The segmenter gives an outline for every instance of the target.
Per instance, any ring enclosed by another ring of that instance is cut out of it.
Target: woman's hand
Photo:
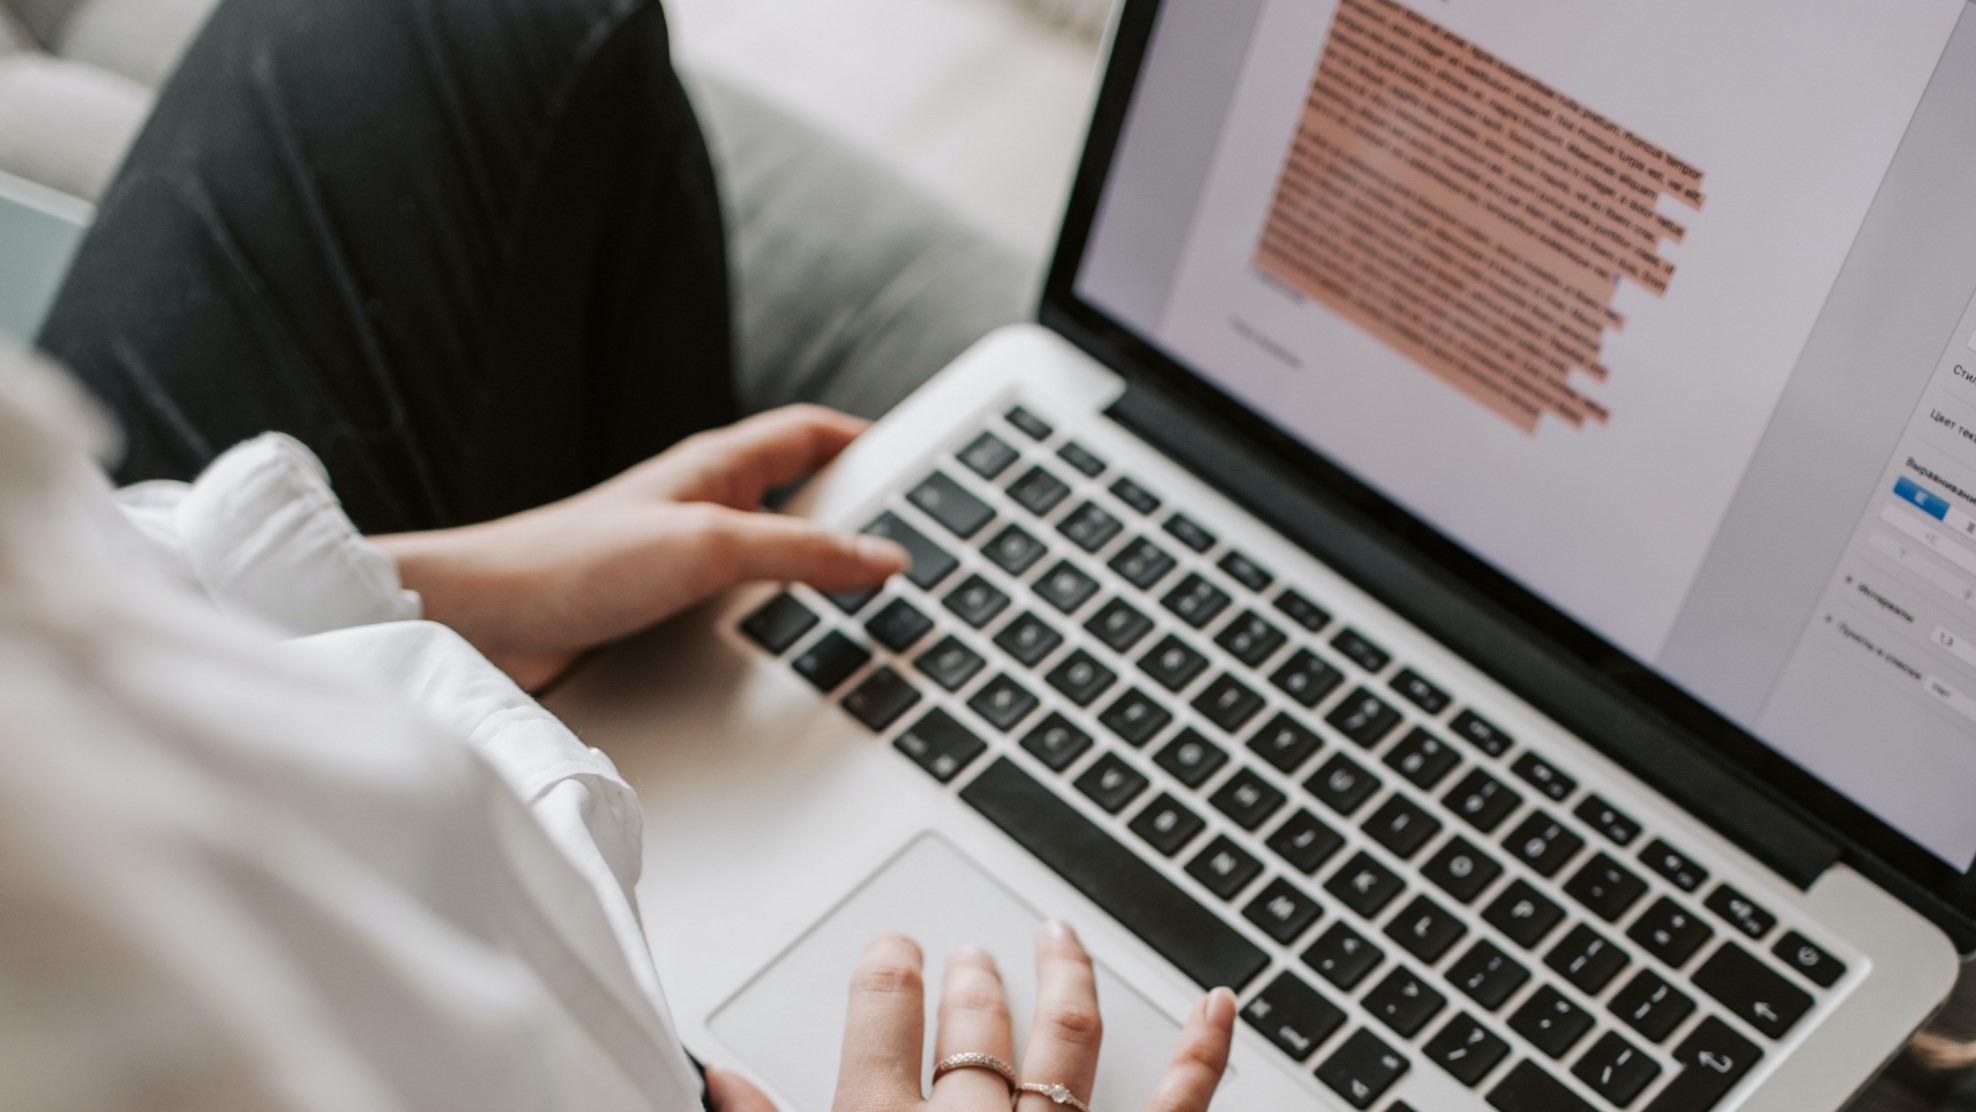
[[[907,938],[883,937],[871,944],[854,978],[834,1112],[1004,1112],[1011,1106],[1008,1085],[1000,1075],[977,1067],[952,1070],[934,1082],[930,1096],[923,1092],[924,992],[920,949]],[[1093,965],[1070,928],[1054,922],[1043,929],[1037,940],[1038,994],[1030,1038],[1016,1071],[1020,1081],[1062,1085],[1089,1105],[1097,1070],[1102,1030]],[[1009,1008],[997,967],[984,951],[963,949],[950,958],[942,988],[934,1060],[969,1051],[985,1053],[1016,1065]],[[1146,1112],[1206,1112],[1226,1068],[1237,1004],[1231,991],[1217,988],[1195,1007],[1181,1034],[1177,1050]],[[1017,1112],[1061,1112],[1064,1108],[1042,1094],[1028,1093],[1016,1106]]]
[[[891,541],[834,532],[812,522],[759,511],[767,493],[813,473],[836,456],[868,426],[857,419],[814,406],[781,409],[693,438],[593,489],[556,503],[482,525],[376,539],[397,562],[405,587],[421,593],[427,617],[454,628],[525,688],[539,688],[561,674],[582,652],[649,627],[739,583],[757,580],[801,581],[828,592],[868,588],[905,569],[907,554]]]

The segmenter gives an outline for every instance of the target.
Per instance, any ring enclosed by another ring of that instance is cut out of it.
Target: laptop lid
[[[1976,344],[1976,7],[1962,0],[1772,3],[1679,0],[1621,7],[1552,0],[1128,0],[1044,298],[1043,317],[1119,369],[1184,395],[1309,482],[1365,511],[1440,569],[1506,606],[1550,643],[1794,801],[1873,871],[1907,883],[1963,938],[1976,910]]]

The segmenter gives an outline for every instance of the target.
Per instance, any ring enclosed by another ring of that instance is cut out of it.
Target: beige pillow
[[[161,86],[214,7],[216,0],[80,0],[51,41],[53,52],[70,61],[97,66],[155,90]]]
[[[149,90],[125,78],[94,68],[30,53],[0,56],[0,170],[93,203],[100,197],[150,110],[152,99]]]

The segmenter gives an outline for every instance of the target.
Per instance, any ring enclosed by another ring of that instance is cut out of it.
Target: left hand
[[[375,539],[397,562],[405,588],[421,593],[427,617],[457,630],[526,689],[538,689],[564,672],[584,651],[645,629],[739,583],[758,580],[802,581],[828,593],[872,587],[906,568],[907,553],[891,541],[836,532],[806,520],[760,511],[766,494],[814,472],[834,458],[868,426],[856,418],[812,406],[793,406],[694,437],[592,489],[556,503],[476,526]]]

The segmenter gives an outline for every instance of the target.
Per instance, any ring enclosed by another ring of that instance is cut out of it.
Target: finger
[[[1004,986],[994,960],[983,950],[967,946],[950,956],[942,990],[934,1055],[936,1062],[965,1051],[982,1053],[1013,1063],[1012,1021]],[[934,1094],[937,1101],[958,1100],[954,1108],[1005,1107],[1009,1101],[1008,1083],[998,1074],[978,1067],[952,1070],[935,1082]]]
[[[677,501],[705,501],[740,509],[757,509],[766,493],[814,473],[833,459],[870,426],[866,421],[817,406],[799,405],[769,411],[727,427],[689,438],[659,460],[654,473],[668,486],[667,495]]]
[[[835,1106],[839,1111],[900,1108],[916,1105],[921,1097],[921,1069],[924,1040],[924,992],[921,971],[923,957],[916,943],[902,936],[890,935],[873,940],[854,974]]]
[[[1234,993],[1222,987],[1209,994],[1196,1006],[1181,1034],[1175,1053],[1148,1106],[1147,1112],[1206,1112],[1227,1067],[1236,1009]]]
[[[1025,1083],[1063,1084],[1077,1097],[1090,1104],[1103,1031],[1096,991],[1095,973],[1089,957],[1071,928],[1060,922],[1050,922],[1039,933],[1037,944],[1038,997],[1029,1043],[1024,1053],[1020,1077]],[[1025,1094],[1019,1108],[1026,1112],[1060,1112],[1060,1107],[1041,1094]]]
[[[719,1070],[707,1070],[708,1105],[715,1112],[777,1112],[773,1103],[757,1088],[738,1074]]]
[[[881,538],[841,532],[808,520],[770,513],[715,509],[706,520],[716,549],[705,563],[733,583],[754,581],[803,582],[828,593],[873,587],[906,570],[910,557],[896,542]]]

